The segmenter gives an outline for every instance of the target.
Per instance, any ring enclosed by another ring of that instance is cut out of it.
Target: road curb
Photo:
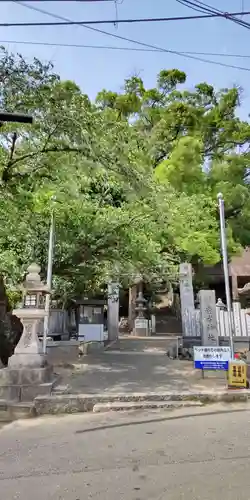
[[[225,390],[223,391],[189,392],[171,392],[157,393],[153,392],[147,393],[133,393],[127,394],[123,393],[115,394],[110,393],[94,394],[69,394],[45,396],[38,396],[34,401],[34,407],[36,415],[66,414],[70,414],[86,412],[92,412],[95,405],[99,403],[145,402],[182,401],[195,401],[207,404],[217,402],[223,402],[227,403],[236,402],[246,402],[250,400],[250,390]]]

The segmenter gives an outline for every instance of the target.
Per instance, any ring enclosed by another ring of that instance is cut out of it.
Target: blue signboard
[[[229,362],[227,361],[207,361],[203,360],[205,361],[196,361],[194,362],[194,366],[196,369],[205,370],[222,370],[227,371],[228,369]]]
[[[229,362],[231,358],[231,350],[229,346],[194,346],[194,368],[202,370],[222,370],[227,371],[228,369]]]

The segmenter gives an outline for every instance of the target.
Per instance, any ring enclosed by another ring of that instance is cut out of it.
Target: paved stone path
[[[56,370],[62,377],[62,385],[70,385],[72,393],[88,393],[92,394],[106,392],[115,393],[181,391],[191,390],[197,392],[208,389],[222,389],[226,387],[226,381],[225,374],[221,372],[211,373],[206,373],[203,381],[201,371],[194,370],[192,361],[185,361],[171,360],[165,355],[158,354],[124,353],[107,352],[94,355],[94,354],[82,358],[82,362],[74,365],[74,369],[67,369],[57,368]]]

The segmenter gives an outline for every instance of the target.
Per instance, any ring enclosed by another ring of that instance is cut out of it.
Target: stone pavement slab
[[[191,391],[198,392],[206,390],[215,389],[222,390],[226,388],[226,376],[224,372],[206,372],[203,380],[201,371],[195,370],[191,361],[171,360],[165,355],[127,353],[103,352],[84,357],[82,361],[70,368],[57,368],[57,372],[61,377],[61,384],[70,388],[70,393],[77,394],[124,393],[124,394],[149,392],[160,393],[171,391]]]

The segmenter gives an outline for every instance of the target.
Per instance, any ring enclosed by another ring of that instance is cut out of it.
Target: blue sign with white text
[[[194,368],[202,370],[222,370],[227,371],[228,369],[229,362],[227,361],[215,361],[209,360],[211,361],[206,360],[202,361],[200,360],[194,362]]]

